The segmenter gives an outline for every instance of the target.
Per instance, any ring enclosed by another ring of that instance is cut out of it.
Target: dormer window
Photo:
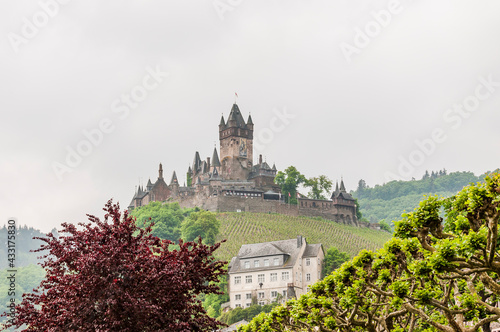
[[[250,261],[245,261],[244,264],[245,269],[251,268],[250,267]]]

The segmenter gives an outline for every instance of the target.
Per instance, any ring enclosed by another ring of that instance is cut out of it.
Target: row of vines
[[[322,243],[325,250],[332,246],[347,253],[352,257],[358,254],[362,249],[377,250],[391,237],[390,233],[375,230],[344,225],[322,219],[302,217],[295,217],[277,214],[225,212],[217,214],[220,222],[220,228],[217,240],[228,240],[217,250],[219,259],[229,260],[238,253],[241,244],[266,242],[289,239],[301,235],[306,237],[308,243]]]

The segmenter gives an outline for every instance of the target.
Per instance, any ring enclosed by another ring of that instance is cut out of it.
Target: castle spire
[[[253,124],[253,123],[251,115],[249,114],[248,120],[247,121],[247,125],[250,124],[254,125]]]
[[[159,165],[159,175],[158,179],[163,179],[163,170],[161,162]]]
[[[219,167],[221,166],[217,151],[216,147],[214,147],[214,149],[212,159],[212,166],[215,167]]]
[[[345,186],[343,180],[344,179],[341,179],[340,190],[342,192],[346,192]]]
[[[170,183],[170,185],[178,185],[178,180],[176,174],[176,173],[174,170],[172,176]]]
[[[221,117],[220,124],[221,126],[225,126],[225,122],[223,114]]]

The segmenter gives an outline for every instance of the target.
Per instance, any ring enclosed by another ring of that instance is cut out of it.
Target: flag
[[[235,92],[236,97],[238,97],[237,93]]]
[[[290,191],[288,194],[289,197],[291,197]]]

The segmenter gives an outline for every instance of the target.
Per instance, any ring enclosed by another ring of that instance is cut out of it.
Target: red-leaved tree
[[[96,217],[88,215],[90,223],[80,223],[80,230],[74,224],[64,223],[59,239],[49,233],[47,238],[39,238],[46,243],[36,251],[48,250],[47,259],[42,265],[47,271],[46,276],[34,293],[23,295],[23,301],[16,307],[17,321],[13,326],[19,328],[25,323],[28,331],[212,331],[223,324],[208,316],[197,298],[199,294],[220,293],[218,287],[212,284],[225,272],[224,263],[214,259],[213,252],[221,245],[208,246],[198,242],[181,242],[172,249],[173,243],[151,235],[151,226],[145,229],[137,228],[134,219],[125,212],[121,215],[118,204],[113,204],[111,200],[105,206],[106,213],[103,221]]]

